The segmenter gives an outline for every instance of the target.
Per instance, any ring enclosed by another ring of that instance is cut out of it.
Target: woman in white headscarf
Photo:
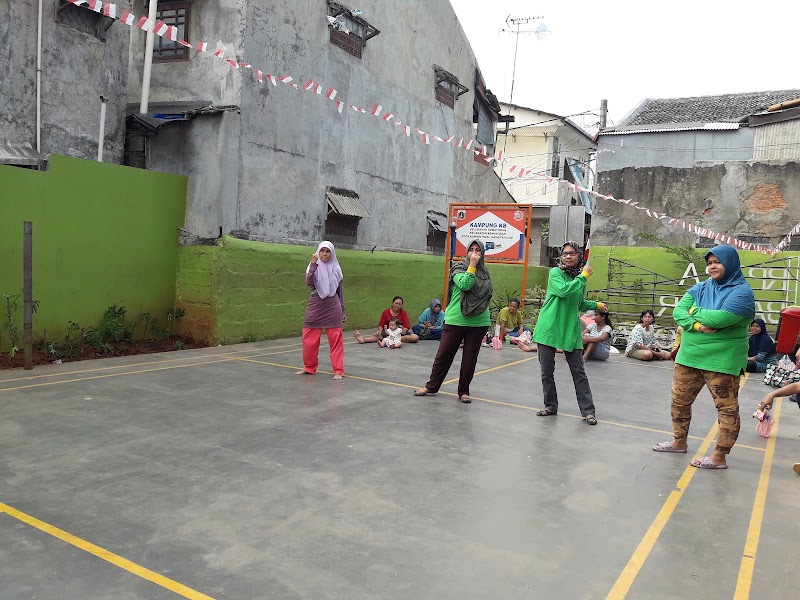
[[[325,328],[330,348],[330,358],[334,373],[333,380],[342,380],[344,372],[344,356],[342,332],[342,324],[346,318],[342,286],[343,274],[338,262],[333,244],[328,241],[323,241],[319,245],[316,253],[312,254],[310,262],[306,270],[306,283],[312,288],[305,314],[302,335],[304,369],[296,373],[314,375],[318,366],[318,354],[322,330]]]

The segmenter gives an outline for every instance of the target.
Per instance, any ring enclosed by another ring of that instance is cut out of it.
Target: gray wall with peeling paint
[[[752,162],[739,161],[721,163],[699,162],[692,168],[650,167],[639,168],[631,167],[599,173],[597,187],[600,193],[616,197],[637,200],[642,206],[730,236],[767,236],[775,244],[800,220],[800,162]],[[644,232],[656,234],[672,243],[687,245],[698,241],[697,235],[677,230],[664,219],[660,221],[648,217],[644,212],[623,204],[600,200],[593,215],[591,236],[592,246],[653,245],[636,236]]]
[[[44,0],[42,18],[42,72],[41,113],[42,117],[41,150],[42,155],[59,154],[92,159],[96,158],[99,132],[100,95],[108,97],[104,142],[104,161],[120,163],[123,157],[125,108],[127,100],[128,55],[131,30],[115,22],[107,31],[105,41],[66,25],[57,22],[57,0]],[[0,63],[0,140],[16,145],[36,146],[36,99],[37,1],[0,0],[0,41],[4,55]],[[69,6],[75,10],[87,10]]]
[[[325,187],[332,186],[356,191],[373,217],[360,220],[357,247],[426,250],[427,210],[446,212],[449,202],[513,202],[491,167],[473,161],[471,154],[432,140],[430,147],[404,135],[402,129],[375,117],[346,109],[339,115],[334,103],[318,95],[280,85],[259,84],[252,70],[234,70],[221,60],[192,51],[190,61],[154,64],[151,101],[201,100],[238,105],[241,111],[199,116],[188,123],[171,126],[150,141],[151,167],[190,176],[186,229],[200,236],[214,236],[220,231],[245,230],[253,240],[309,242],[323,237],[326,212]],[[378,102],[397,119],[440,137],[474,138],[472,115],[477,62],[448,0],[393,0],[361,6],[364,18],[382,32],[367,43],[361,60],[330,43],[326,0],[252,0],[248,2],[219,0],[193,4],[189,42],[207,41],[213,50],[218,40],[229,46],[226,54],[276,76],[289,74],[301,85],[310,79],[338,90],[338,98],[369,110]],[[454,110],[434,100],[434,63],[453,73],[470,91],[457,100]],[[134,30],[129,88],[130,102],[138,98],[144,35]],[[136,0],[134,10],[143,13],[142,0]]]

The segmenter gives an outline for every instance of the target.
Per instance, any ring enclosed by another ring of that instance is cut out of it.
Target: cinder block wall
[[[305,284],[304,273],[314,247],[260,243],[225,237],[217,247],[185,246],[179,248],[176,304],[186,310],[186,315],[179,323],[180,332],[211,344],[237,343],[247,339],[268,339],[300,335],[309,289]],[[441,298],[444,281],[444,258],[440,256],[346,250],[338,250],[337,255],[345,275],[344,290],[347,313],[346,329],[362,328],[368,330],[376,326],[381,312],[390,305],[393,295],[404,296],[405,308],[413,322],[427,306],[432,297]],[[505,290],[520,291],[522,284],[522,266],[490,265],[496,294],[503,294]],[[547,268],[530,267],[528,273],[527,287],[546,284]]]

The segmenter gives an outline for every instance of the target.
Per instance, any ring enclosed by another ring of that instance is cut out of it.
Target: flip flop
[[[426,395],[436,393],[431,391],[424,387],[421,388],[417,389],[413,392],[414,397],[415,396],[424,396]]]
[[[663,442],[655,445],[652,449],[657,452],[676,453],[687,453],[687,449],[681,449],[674,446],[673,442]]]
[[[704,458],[692,460],[690,463],[691,466],[702,469],[726,469],[728,468],[727,464],[717,464],[713,463],[709,457],[702,457]]]
[[[463,403],[470,403],[472,402],[470,397],[466,394],[460,396],[460,401]]]

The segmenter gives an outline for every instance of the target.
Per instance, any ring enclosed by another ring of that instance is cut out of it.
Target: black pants
[[[595,415],[595,410],[592,395],[584,368],[581,349],[569,351],[564,351],[572,376],[578,403],[582,416]],[[554,411],[558,411],[558,399],[554,376],[556,348],[542,344],[538,344],[538,350],[545,407]]]
[[[462,340],[464,344],[458,388],[458,396],[469,395],[469,386],[473,378],[482,340],[487,330],[487,326],[476,327],[456,326],[445,324],[443,328],[439,348],[433,364],[430,379],[425,387],[432,392],[438,392],[451,366]]]

